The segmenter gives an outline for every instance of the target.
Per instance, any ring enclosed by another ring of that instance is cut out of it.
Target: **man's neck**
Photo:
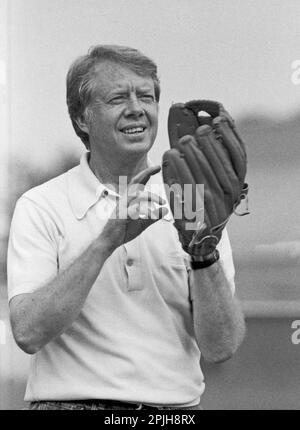
[[[124,159],[118,163],[118,160],[114,159],[107,160],[94,154],[90,153],[89,161],[89,165],[91,169],[100,182],[105,185],[117,192],[122,194],[122,186],[126,185],[126,181],[123,179],[121,183],[118,177],[122,176],[127,178],[127,184],[131,181],[133,177],[137,175],[140,171],[144,170],[148,165],[148,159],[146,153],[142,158],[132,157],[129,159]]]

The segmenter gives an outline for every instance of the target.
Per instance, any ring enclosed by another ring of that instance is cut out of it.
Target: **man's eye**
[[[121,102],[124,100],[124,96],[120,96],[122,95],[118,96],[117,96],[111,99],[110,102],[116,103]]]
[[[153,95],[149,94],[143,94],[145,95],[141,95],[141,99],[145,100],[146,101],[153,101],[154,99]]]

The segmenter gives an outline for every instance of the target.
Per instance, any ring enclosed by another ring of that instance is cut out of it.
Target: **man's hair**
[[[108,61],[116,63],[126,67],[138,75],[145,77],[151,77],[154,83],[154,87],[156,100],[158,103],[160,96],[160,85],[157,73],[157,65],[149,58],[136,49],[128,47],[115,45],[97,45],[90,48],[87,55],[82,56],[75,60],[68,71],[66,83],[67,85],[67,102],[69,114],[76,133],[83,142],[85,146],[89,149],[89,135],[80,129],[76,122],[79,118],[89,114],[88,108],[90,100],[96,85],[97,67],[101,62]]]

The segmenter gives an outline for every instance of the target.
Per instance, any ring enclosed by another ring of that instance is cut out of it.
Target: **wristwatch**
[[[192,256],[191,258],[191,262],[190,264],[192,269],[195,270],[206,268],[210,266],[219,260],[220,256],[218,251],[216,248],[209,256],[204,258],[202,257]]]

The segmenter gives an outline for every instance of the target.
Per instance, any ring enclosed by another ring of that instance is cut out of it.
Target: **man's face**
[[[101,155],[115,157],[116,162],[129,155],[142,155],[149,151],[153,144],[157,133],[158,121],[158,104],[155,98],[154,88],[154,84],[151,78],[139,76],[129,69],[115,63],[106,61],[98,66],[97,86],[93,94],[90,106],[92,113],[91,119],[88,123],[88,131],[90,139],[91,151],[96,151]]]

